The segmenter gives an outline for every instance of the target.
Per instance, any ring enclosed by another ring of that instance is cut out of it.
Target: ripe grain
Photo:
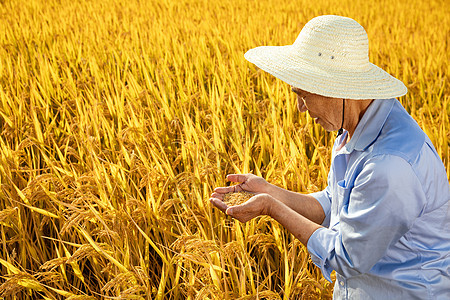
[[[233,206],[242,204],[255,195],[253,194],[248,192],[242,191],[240,192],[234,192],[225,194],[224,198],[224,202],[229,206]]]

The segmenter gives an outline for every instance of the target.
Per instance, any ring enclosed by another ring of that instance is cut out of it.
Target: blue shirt
[[[330,274],[335,269],[336,277],[333,299],[450,299],[450,190],[444,166],[430,140],[396,99],[373,100],[360,121],[350,141],[339,150],[339,146],[347,137],[347,131],[336,140],[333,149],[333,157],[326,190],[311,194],[321,203],[326,216],[323,226],[312,234],[307,245],[313,261],[321,270],[325,278],[331,281]]]

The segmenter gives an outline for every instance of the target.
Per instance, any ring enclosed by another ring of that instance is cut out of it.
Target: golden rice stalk
[[[125,287],[129,287],[131,289],[127,289],[127,293],[131,295],[131,292],[136,292],[138,293],[143,292],[142,288],[138,288],[140,287],[136,284],[136,278],[134,273],[132,272],[123,272],[125,273],[120,273],[116,275],[116,276],[103,286],[101,290],[102,292],[106,292],[108,294],[112,292],[116,293],[120,293],[124,286]]]
[[[7,208],[0,210],[0,225],[11,227],[11,225],[17,222],[18,218],[18,207],[9,207],[11,208]]]
[[[23,285],[18,284],[19,279],[17,275],[12,277],[8,279],[2,284],[0,286],[0,295],[2,295],[2,297],[7,297],[18,294],[18,293],[24,289]]]
[[[59,258],[57,258],[46,261],[45,263],[40,266],[40,269],[45,270],[53,270],[58,267],[66,263],[68,259],[69,258],[63,257]]]
[[[97,298],[91,297],[93,296],[81,295],[73,295],[68,297],[67,296],[66,300],[93,300]]]
[[[229,206],[233,206],[242,204],[255,195],[253,194],[248,192],[242,191],[240,192],[234,192],[225,194],[223,202],[224,202]]]
[[[0,296],[7,297],[15,295],[24,289],[34,290],[37,291],[44,292],[46,291],[42,284],[37,281],[33,276],[27,273],[23,272],[18,273],[13,275],[8,278],[0,287]]]

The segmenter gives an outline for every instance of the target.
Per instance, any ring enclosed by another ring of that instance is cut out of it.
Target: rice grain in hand
[[[254,194],[247,192],[242,191],[240,192],[233,192],[225,194],[223,202],[225,202],[228,206],[232,206],[239,205],[245,202],[255,195]]]

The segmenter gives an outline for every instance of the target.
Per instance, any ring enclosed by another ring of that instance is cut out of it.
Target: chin
[[[339,130],[337,129],[332,126],[327,126],[328,124],[324,126],[325,125],[320,124],[322,128],[328,132],[331,132]]]

